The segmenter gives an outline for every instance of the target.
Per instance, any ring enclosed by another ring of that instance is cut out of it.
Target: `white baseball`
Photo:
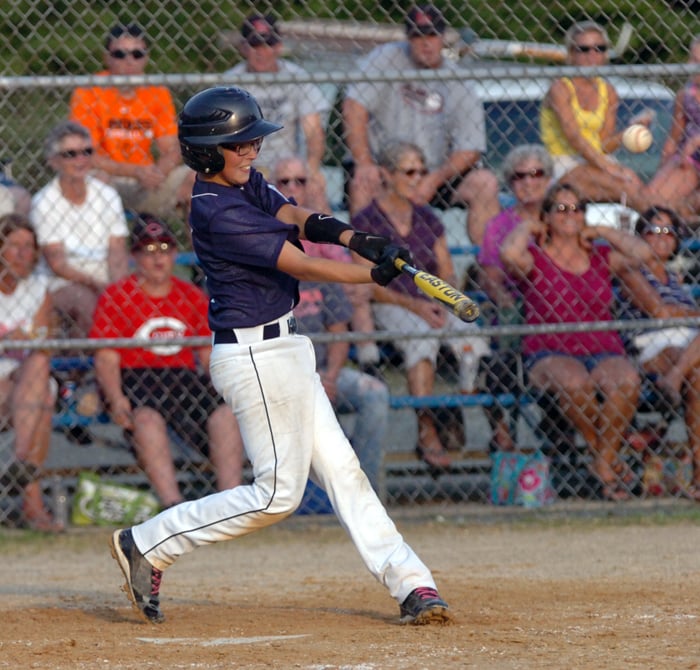
[[[624,132],[622,136],[622,143],[627,150],[633,153],[640,153],[648,150],[652,143],[653,139],[651,131],[645,126],[641,124],[632,124]]]

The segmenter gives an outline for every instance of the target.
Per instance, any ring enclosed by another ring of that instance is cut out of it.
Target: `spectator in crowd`
[[[629,275],[621,286],[621,293],[624,299],[622,317],[641,321],[650,318],[700,317],[700,310],[678,275],[669,267],[669,263],[678,252],[683,227],[677,214],[671,209],[658,206],[645,210],[636,222],[636,233],[651,246],[653,257],[636,272]],[[688,493],[695,500],[700,501],[700,332],[696,328],[674,327],[641,331],[632,337],[631,343],[643,370],[655,377],[655,385],[672,407],[683,407],[690,449],[693,456],[694,479]]]
[[[140,214],[135,222],[131,240],[131,250],[136,266],[136,272],[107,287],[98,302],[90,338],[129,338],[158,340],[157,346],[145,348],[102,348],[95,352],[95,367],[97,378],[113,421],[124,429],[131,442],[137,458],[163,505],[169,507],[182,501],[169,445],[168,427],[189,444],[207,453],[216,471],[217,485],[221,491],[240,485],[243,456],[243,449],[234,415],[214,390],[208,376],[200,371],[209,369],[210,345],[194,349],[167,343],[173,338],[211,335],[206,320],[208,299],[200,289],[172,275],[177,253],[177,244],[174,234],[163,222],[148,214]]]
[[[331,105],[318,86],[311,83],[293,83],[259,84],[251,83],[244,87],[256,98],[266,119],[283,127],[280,131],[266,138],[266,151],[258,155],[255,162],[255,168],[269,176],[275,157],[294,154],[305,156],[308,166],[309,187],[318,193],[325,193],[325,179],[320,169],[325,149],[325,127]],[[241,52],[245,61],[226,71],[225,75],[238,75],[246,73],[275,73],[295,77],[308,77],[308,73],[298,65],[280,57],[283,48],[282,37],[275,17],[271,15],[251,14],[244,21],[241,28]]]
[[[331,209],[324,191],[318,189],[318,185],[310,180],[305,161],[298,154],[280,157],[272,166],[271,180],[282,194],[294,200],[299,205],[315,211],[330,213]],[[344,284],[343,288],[352,305],[353,310],[350,322],[355,332],[371,332],[374,324],[370,304],[373,288],[368,284]],[[365,372],[381,378],[381,374],[379,370],[380,354],[377,344],[373,341],[355,343],[357,357],[360,368]],[[333,260],[350,261],[349,252],[343,247],[335,245],[318,245],[309,243],[315,254]]]
[[[389,410],[389,390],[383,382],[348,365],[349,342],[340,340],[326,343],[314,343],[318,371],[325,390],[337,414],[357,413],[353,433],[348,436],[364,470],[377,494],[383,495],[382,463]],[[335,334],[347,333],[352,311],[352,307],[340,285],[331,283],[301,282],[300,287],[300,300],[294,311],[300,332],[308,334],[327,332]],[[316,256],[316,249],[325,246],[304,241],[303,245],[307,254]]]
[[[33,197],[30,218],[35,228],[48,268],[43,267],[43,272],[51,274],[52,304],[62,322],[67,324],[69,336],[85,337],[91,326],[93,311],[99,295],[106,285],[125,276],[128,271],[128,253],[126,247],[128,231],[125,215],[118,193],[110,186],[89,175],[93,166],[94,150],[90,133],[86,128],[72,121],[62,121],[52,128],[44,142],[44,154],[47,162],[57,175]]]
[[[648,184],[648,188],[655,201],[665,203],[688,219],[697,213],[699,203],[697,195],[700,179],[700,75],[696,74],[688,82],[676,95],[672,124],[667,138],[662,150],[661,165],[655,176]],[[700,35],[692,40],[690,47],[689,64],[700,64]]]
[[[358,230],[384,236],[394,243],[410,250],[416,266],[440,277],[453,284],[456,280],[443,225],[429,207],[415,204],[411,198],[426,171],[426,164],[422,151],[418,146],[405,142],[387,144],[378,158],[385,189],[382,195],[352,217],[351,225]],[[480,358],[488,352],[488,345],[483,337],[463,335],[467,326],[437,303],[420,293],[411,278],[401,274],[390,287],[374,287],[373,313],[378,329],[428,335],[438,329],[461,331],[461,335],[446,339],[453,348],[458,359],[462,357],[466,345]],[[402,355],[407,372],[409,392],[415,396],[429,396],[433,390],[440,337],[422,339],[398,340],[393,343]],[[440,439],[432,415],[424,410],[418,410],[418,454],[426,463],[437,468],[449,467],[451,459]],[[461,390],[468,392],[474,391],[472,386]]]
[[[93,167],[98,176],[116,188],[122,197],[125,208],[137,211],[150,211],[162,217],[174,218],[178,209],[188,211],[194,173],[182,163],[179,148],[175,107],[170,93],[164,86],[125,86],[77,88],[70,99],[70,114],[73,120],[89,128],[96,152]],[[148,62],[148,44],[146,34],[139,25],[132,23],[127,25],[119,24],[112,27],[107,35],[104,54],[106,69],[99,75],[143,75]]]
[[[527,145],[516,146],[505,157],[502,168],[504,180],[509,186],[515,198],[515,204],[499,213],[487,223],[483,241],[478,254],[479,284],[496,308],[496,324],[501,325],[517,324],[521,321],[522,307],[516,286],[506,273],[500,258],[501,245],[512,230],[525,220],[539,221],[543,201],[552,177],[553,167],[551,158],[543,145]],[[516,376],[511,353],[513,338],[501,337],[496,344],[500,354],[488,368],[486,378],[486,387],[493,394],[512,392]],[[503,408],[495,405],[485,410],[493,430],[492,447],[498,450],[511,450],[514,445]]]
[[[506,237],[501,250],[501,258],[507,271],[514,277],[523,296],[526,322],[533,325],[553,323],[581,323],[611,320],[613,298],[612,275],[623,275],[651,258],[651,249],[643,240],[633,235],[610,227],[585,226],[585,206],[577,189],[566,183],[559,183],[550,189],[542,204],[542,221],[525,219]],[[524,360],[530,386],[556,395],[563,412],[584,438],[593,456],[593,472],[601,482],[603,498],[609,500],[627,499],[632,473],[619,456],[622,436],[635,412],[640,389],[640,378],[634,366],[627,358],[620,335],[614,331],[584,331],[567,333],[537,333],[523,337]],[[607,245],[592,244],[600,237]]]
[[[415,183],[411,198],[418,205],[431,204],[442,209],[460,205],[469,207],[467,230],[472,244],[481,245],[485,223],[499,212],[498,181],[494,174],[481,166],[482,153],[487,149],[483,105],[466,79],[468,74],[442,56],[446,21],[435,6],[422,5],[411,8],[406,17],[406,41],[390,43],[375,48],[357,65],[363,74],[373,75],[395,70],[405,72],[439,69],[460,77],[456,79],[417,80],[394,82],[357,82],[349,86],[343,105],[343,113],[346,141],[353,163],[349,192],[351,213],[356,213],[380,193],[381,171],[376,159],[382,146],[393,140],[409,141],[418,145],[426,156],[427,171]]]
[[[33,350],[6,350],[0,358],[0,403],[4,428],[13,427],[15,432],[15,457],[17,461],[9,470],[15,470],[26,485],[24,490],[23,511],[24,521],[31,529],[49,532],[59,532],[64,528],[53,519],[43,502],[40,482],[31,480],[48,455],[51,430],[51,419],[56,397],[56,386],[50,383],[50,361],[46,351]],[[37,238],[34,230],[26,217],[15,212],[0,217],[0,337],[4,340],[30,340],[47,337],[50,323],[51,302],[46,279],[34,273],[39,253]]]
[[[620,164],[611,154],[621,146],[622,132],[615,131],[619,100],[618,93],[610,82],[595,74],[595,69],[608,63],[609,38],[605,29],[593,21],[576,22],[566,33],[566,42],[569,65],[591,68],[592,76],[577,75],[554,80],[543,101],[540,120],[542,141],[554,159],[554,178],[568,183],[575,184],[585,199],[595,201],[625,201],[633,208],[640,212],[646,208],[648,199],[645,185],[634,171]],[[633,121],[649,125],[653,119],[650,115],[642,114]]]
[[[11,176],[10,167],[11,161],[6,159],[2,161],[2,171],[0,171],[0,216],[8,213],[15,212],[28,217],[31,201],[31,195],[29,191],[17,183]]]

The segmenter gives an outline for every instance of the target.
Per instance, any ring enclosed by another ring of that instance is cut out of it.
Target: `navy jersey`
[[[298,226],[282,223],[274,217],[281,207],[289,201],[265,180],[260,173],[251,168],[250,181],[239,187],[225,186],[197,179],[193,191],[190,220],[194,250],[206,275],[206,283],[209,296],[209,325],[212,330],[250,327],[273,321],[289,311],[299,302],[298,281],[289,275],[276,269],[277,259],[286,240],[301,248]]]

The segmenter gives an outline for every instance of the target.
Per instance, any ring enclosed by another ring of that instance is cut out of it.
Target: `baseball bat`
[[[479,307],[474,301],[445,281],[436,276],[421,270],[407,263],[402,259],[398,258],[393,262],[396,268],[411,277],[416,285],[425,295],[438,301],[452,311],[457,317],[466,322],[473,322],[479,317]]]

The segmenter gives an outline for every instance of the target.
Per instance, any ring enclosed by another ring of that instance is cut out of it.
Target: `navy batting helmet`
[[[244,143],[263,137],[281,129],[280,125],[264,120],[261,109],[255,98],[245,90],[232,86],[210,88],[196,94],[187,101],[180,115],[178,125],[178,136],[184,162],[195,171],[210,174],[220,173],[224,166],[224,159],[219,150],[217,145],[229,143]]]

